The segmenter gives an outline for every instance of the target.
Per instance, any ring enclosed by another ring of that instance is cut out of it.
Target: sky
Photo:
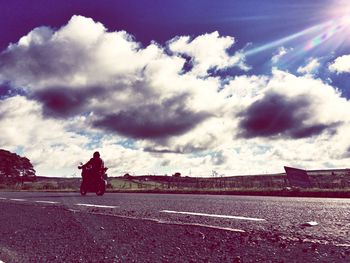
[[[38,175],[71,177],[80,175],[76,165],[88,160],[95,151],[99,151],[112,177],[127,173],[137,175],[180,173],[185,176],[225,176],[276,173],[284,172],[283,166],[311,169],[345,168],[350,166],[350,2],[343,0],[238,0],[234,1],[188,0],[169,1],[165,0],[134,1],[48,0],[22,1],[0,1],[0,148],[15,152],[30,159]]]

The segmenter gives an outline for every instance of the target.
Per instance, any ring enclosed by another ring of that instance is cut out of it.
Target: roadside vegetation
[[[176,178],[171,176],[144,176],[110,177],[107,181],[107,192],[157,193],[209,194],[219,194],[236,195],[240,194],[274,196],[298,196],[321,197],[345,197],[350,198],[350,176],[335,175],[331,176],[323,175],[314,175],[310,176],[315,184],[312,188],[298,188],[289,186],[289,184],[285,174],[277,175],[245,176],[215,178],[183,177]],[[81,178],[59,178],[43,177],[37,176],[34,181],[19,182],[14,184],[0,184],[0,190],[25,191],[72,191],[77,192],[81,182]]]
[[[111,177],[107,179],[107,192],[114,192],[166,193],[221,194],[275,195],[286,196],[309,196],[332,197],[346,197],[350,198],[350,169],[337,169],[333,170],[316,170],[307,172],[311,182],[312,187],[308,188],[298,188],[291,186],[285,173],[277,174],[246,176],[219,177],[217,173],[213,173],[214,176],[209,178],[182,176],[179,172],[171,176],[157,175],[133,176],[128,174],[118,177]],[[80,186],[81,181],[81,177],[67,178],[48,177],[36,176],[33,166],[27,158],[5,150],[0,150],[0,190],[25,191],[78,191]]]

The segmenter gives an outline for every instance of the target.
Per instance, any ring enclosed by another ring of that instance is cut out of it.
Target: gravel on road
[[[199,226],[183,225],[157,222],[150,220],[133,219],[111,215],[99,214],[98,209],[87,211],[71,210],[63,206],[53,205],[0,202],[0,260],[6,262],[152,262],[350,262],[350,248],[326,244],[313,243],[306,239],[289,239],[280,235],[275,231],[253,231],[242,233]]]

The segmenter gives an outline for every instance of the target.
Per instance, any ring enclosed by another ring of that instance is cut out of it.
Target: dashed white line
[[[8,199],[12,201],[17,201],[21,202],[28,201],[25,199]]]
[[[70,209],[67,210],[70,211],[74,213],[78,212],[82,212],[80,210]]]
[[[117,208],[118,206],[100,205],[92,204],[87,204],[79,203],[74,205],[81,206],[91,207],[104,208]]]
[[[175,211],[167,210],[163,210],[159,212],[166,213],[183,214],[188,215],[199,216],[214,217],[221,218],[234,219],[241,220],[258,221],[266,221],[265,219],[248,217],[238,216],[225,215],[211,214],[202,213],[190,212]]]
[[[245,233],[245,231],[241,229],[237,229],[226,227],[224,227],[209,225],[197,223],[187,223],[171,222],[160,220],[156,220],[157,223],[164,224],[180,225],[183,226],[196,226],[209,228],[223,230],[227,231],[236,232]]]
[[[7,200],[7,198],[1,197],[0,196],[0,200]],[[1,260],[0,262],[1,263]]]
[[[241,229],[236,229],[227,227],[223,227],[210,225],[195,223],[182,223],[178,222],[166,221],[160,219],[150,218],[146,218],[131,216],[120,215],[103,213],[99,212],[93,212],[90,214],[98,215],[109,216],[114,217],[131,219],[136,220],[142,220],[149,221],[161,224],[173,225],[186,226],[196,226],[210,228],[223,230],[232,232],[236,232],[245,233],[245,231]],[[79,210],[75,210],[69,209],[70,211],[75,212],[80,212]]]
[[[51,201],[39,200],[34,202],[39,203],[55,204],[59,204],[61,202]]]

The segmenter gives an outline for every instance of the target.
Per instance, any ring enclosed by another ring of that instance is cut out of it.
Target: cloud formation
[[[245,70],[249,69],[244,63],[244,57],[238,53],[233,56],[228,54],[227,50],[233,46],[235,42],[234,38],[229,36],[221,37],[217,31],[211,33],[202,35],[192,39],[190,36],[183,36],[172,39],[168,44],[170,50],[176,54],[185,55],[191,57],[192,66],[191,73],[201,77],[206,76],[209,69],[224,69],[229,67],[238,66]]]
[[[336,58],[329,66],[329,70],[333,72],[340,73],[350,73],[350,55],[343,55],[343,56]]]
[[[283,95],[274,92],[270,92],[265,94],[263,98],[253,103],[244,111],[239,113],[241,120],[238,127],[241,129],[240,136],[245,138],[262,137],[273,137],[278,136],[296,139],[318,135],[327,129],[334,128],[335,124],[327,125],[320,123],[312,124],[308,124],[311,117],[315,114],[312,110],[310,98],[302,97],[289,98]]]
[[[318,59],[314,58],[313,58],[309,60],[305,66],[300,66],[297,70],[298,73],[305,74],[312,74],[316,73],[318,69],[321,65],[320,61]]]
[[[44,89],[37,91],[33,92],[30,97],[35,100],[39,101],[43,107],[43,111],[44,115],[48,117],[61,118],[71,117],[80,114],[84,113],[84,109],[89,101],[93,98],[98,98],[100,94],[102,89],[93,87],[89,89],[84,89],[84,92],[66,87],[49,87],[48,89]]]
[[[115,114],[107,115],[94,121],[93,124],[96,127],[101,127],[113,132],[117,132],[128,137],[139,139],[165,138],[171,136],[180,135],[185,133],[207,118],[211,115],[209,112],[194,112],[186,108],[186,95],[171,98],[159,103],[137,106],[119,112]]]
[[[274,65],[275,64],[279,63],[280,60],[292,50],[289,50],[284,47],[280,47],[276,53],[275,53],[271,59],[271,61]]]
[[[208,175],[214,170],[228,175],[257,172],[263,170],[276,171],[276,167],[295,163],[316,168],[331,159],[339,165],[343,164],[350,138],[350,117],[343,112],[350,112],[350,104],[337,89],[310,74],[317,66],[313,61],[305,61],[306,67],[299,67],[301,76],[273,68],[271,74],[253,75],[248,71],[238,76],[219,73],[232,67],[239,67],[241,73],[249,68],[242,53],[235,51],[235,38],[230,36],[221,36],[217,31],[197,36],[178,36],[163,45],[153,42],[146,46],[141,45],[130,33],[123,31],[110,32],[100,23],[81,16],[73,16],[67,24],[58,29],[43,27],[36,28],[0,53],[0,84],[7,88],[0,94],[0,138],[1,146],[11,150],[21,150],[35,163],[40,174],[44,174],[54,167],[75,169],[76,162],[88,159],[94,150],[100,150],[107,164],[116,175],[126,173],[172,173],[179,170],[191,171],[195,175]],[[278,63],[286,56],[288,50],[281,48],[271,62]],[[340,68],[334,63],[332,67],[340,73]]]
[[[233,37],[222,37],[216,32],[199,36],[191,41],[179,45],[180,37],[170,41],[172,46],[177,45],[176,54],[167,54],[164,48],[153,42],[145,48],[135,41],[133,37],[124,31],[108,32],[102,24],[81,16],[73,16],[68,24],[55,31],[47,27],[36,28],[0,54],[0,81],[9,83],[14,87],[20,87],[25,89],[28,97],[42,103],[44,116],[51,118],[64,118],[91,114],[95,115],[87,124],[92,124],[92,128],[99,128],[137,139],[146,139],[161,138],[183,134],[189,131],[210,116],[201,97],[196,95],[212,81],[207,81],[202,86],[196,76],[182,75],[182,69],[187,61],[177,54],[182,53],[191,57],[194,67],[204,74],[212,67],[222,68],[237,65],[238,58],[228,55],[226,50],[234,44]],[[209,50],[207,45],[208,41],[212,44]]]

